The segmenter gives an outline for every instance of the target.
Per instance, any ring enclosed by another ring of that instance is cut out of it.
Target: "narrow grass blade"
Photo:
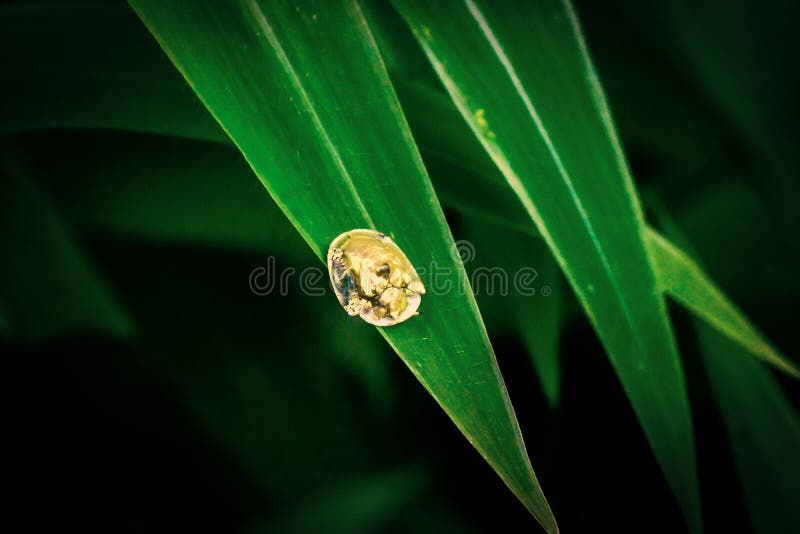
[[[450,291],[436,291],[430,271],[426,267],[424,279],[429,290],[422,305],[422,316],[380,331],[420,381],[449,414],[453,421],[535,516],[551,531],[556,531],[555,522],[534,475],[499,371],[461,262],[452,254],[453,240],[410,135],[373,40],[357,4],[349,2],[291,6],[253,2],[193,5],[136,0],[132,5],[198,95],[234,141],[270,193],[318,257],[322,259],[332,238],[351,228],[374,228],[391,235],[418,267],[434,264],[444,270]]]
[[[459,4],[399,0],[395,1],[465,119],[523,203],[560,264],[603,343],[649,441],[692,531],[702,531],[693,431],[684,379],[663,297],[659,295],[642,237],[644,222],[622,151],[609,120],[609,112],[570,6],[556,1],[535,1],[522,8],[512,4],[473,2]]]
[[[22,50],[26,55],[9,54],[5,69],[0,76],[7,76],[7,94],[16,95],[16,99],[3,101],[7,105],[0,119],[0,131],[18,131],[72,127],[129,130],[224,142],[230,141],[163,57],[157,53],[157,46],[141,39],[147,31],[134,25],[136,16],[125,8],[97,5],[51,5],[46,7],[15,5],[0,7],[2,50]],[[427,84],[400,80],[396,87],[421,150],[431,157],[427,165],[440,166],[440,161],[461,167],[461,174],[433,171],[432,176],[442,202],[462,212],[476,215],[499,225],[538,235],[518,200],[449,100]],[[247,247],[256,242],[262,247],[265,237],[257,225],[246,235],[238,233],[241,229],[238,225],[215,226],[213,218],[177,227],[164,220],[154,221],[137,217],[153,211],[143,209],[148,204],[128,203],[119,198],[121,212],[104,209],[102,204],[91,204],[95,211],[79,211],[82,217],[120,217],[105,220],[112,228],[155,237],[157,231],[165,238],[171,229],[174,237],[190,238],[184,231],[197,231],[195,238],[229,240]],[[656,260],[664,264],[654,266],[658,272],[682,270],[680,249],[664,241],[679,254],[658,254]],[[690,311],[705,317],[715,316],[714,300],[696,299]],[[742,323],[726,312],[713,324],[725,332],[736,332]],[[140,88],[128,80],[145,80],[159,96],[141,99]],[[139,63],[117,61],[115,56],[121,52],[139,55]],[[84,102],[80,100],[86,94],[115,95],[112,101],[94,99]],[[110,55],[103,60],[96,55],[98,41]],[[70,66],[53,81],[53,69],[65,65]],[[240,191],[236,185],[227,192],[232,195]],[[58,93],[44,92],[58,86]],[[157,197],[150,197],[147,202],[158,202]]]
[[[646,240],[660,286],[662,290],[727,337],[736,342],[749,352],[778,369],[796,378],[800,378],[800,369],[770,344],[723,293],[719,290],[694,261],[651,228],[647,228]]]
[[[507,188],[497,176],[497,171],[489,168],[490,160],[485,156],[480,159],[477,139],[470,142],[463,134],[465,127],[455,114],[456,109],[448,105],[434,89],[422,84],[401,84],[397,87],[414,132],[418,139],[422,150],[453,164],[463,166],[461,177],[467,176],[466,180],[456,180],[453,173],[435,173],[437,189],[447,203],[483,213],[489,220],[534,234],[538,234],[529,223],[525,228],[524,213],[507,198]],[[797,376],[797,367],[769,343],[745,317],[686,254],[651,227],[645,228],[645,239],[649,255],[659,283],[681,305],[736,341],[753,354],[762,357],[777,368],[792,375]],[[478,203],[478,198],[493,198],[493,203]]]
[[[714,324],[714,317],[698,316],[695,321],[708,381],[730,439],[734,459],[751,519],[757,532],[796,532],[800,527],[800,516],[794,503],[800,487],[800,420],[791,404],[772,375],[751,354],[760,355],[765,362],[796,376],[796,368],[773,350],[712,284],[705,279],[699,265],[667,243],[652,230],[649,245],[655,258],[661,254],[680,255],[680,261],[660,262],[672,265],[682,264],[685,268],[659,274],[663,290],[679,299],[687,293],[694,298],[699,295],[712,304],[700,307],[717,308],[719,316],[728,318],[727,323],[739,323],[739,329],[731,331]],[[691,245],[656,197],[654,203],[656,216],[667,234],[687,250],[692,250]]]
[[[23,50],[26,55],[11,54],[2,75],[8,75],[7,87],[17,99],[7,100],[8,108],[0,120],[0,130],[14,131],[44,128],[75,127],[141,131],[225,142],[229,140],[155,46],[142,39],[146,32],[126,8],[97,5],[74,5],[54,6],[48,4],[46,9],[39,5],[0,6],[4,50]],[[539,235],[523,209],[447,97],[425,83],[397,81],[396,87],[422,152],[429,156],[428,166],[434,165],[433,180],[444,204],[503,226]],[[229,224],[206,213],[202,221],[188,212],[169,220],[148,218],[140,215],[159,213],[158,203],[180,207],[163,188],[159,196],[139,197],[137,202],[123,202],[123,193],[97,182],[87,192],[95,198],[109,193],[102,203],[75,198],[76,204],[61,203],[87,223],[120,232],[154,238],[198,239],[245,247],[264,246],[266,237],[275,237],[257,222],[248,226]],[[717,315],[713,300],[697,300],[688,308],[702,317],[716,317],[713,325],[724,332],[737,333],[744,318],[739,312]],[[665,241],[677,254],[656,254],[656,272],[683,270],[681,251]],[[233,179],[225,197],[251,204],[250,186]],[[214,157],[208,164],[225,174],[242,172],[233,162],[225,163]],[[126,80],[147,80],[160,97],[144,97],[139,86],[128,84]],[[439,161],[463,167],[459,175],[435,171]],[[110,54],[133,53],[134,47],[140,59],[136,62],[117,62]],[[67,64],[70,68],[59,75],[57,84],[50,83],[53,68]],[[87,103],[79,100],[86,94],[115,96],[112,100],[94,99]],[[211,182],[192,194],[218,194]],[[761,350],[770,344],[764,340],[744,347]],[[57,86],[59,99],[41,91]],[[97,57],[97,42],[110,56]],[[120,172],[136,168],[136,161],[130,161]],[[231,234],[231,230],[247,228],[253,232]],[[248,217],[252,212],[239,210],[237,216]],[[208,157],[220,152],[210,148]],[[482,201],[486,198],[495,199],[491,204]],[[752,325],[741,331],[752,332]],[[72,188],[58,193],[69,194]],[[41,46],[42,41],[54,46]],[[210,196],[203,203],[214,201]]]

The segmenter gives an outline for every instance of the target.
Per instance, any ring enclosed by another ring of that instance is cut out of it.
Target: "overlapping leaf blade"
[[[721,333],[767,363],[797,378],[800,378],[800,371],[794,363],[788,359],[772,346],[703,272],[699,265],[654,230],[648,227],[646,234],[647,245],[655,268],[659,284],[663,291],[697,315]]]
[[[456,107],[446,102],[436,89],[422,83],[397,83],[397,89],[415,136],[422,151],[462,168],[461,180],[452,179],[453,173],[435,174],[437,190],[445,203],[466,211],[477,213],[499,224],[538,235],[521,206],[510,197],[510,190],[486,153],[480,151],[479,140],[466,136],[467,124],[458,119]],[[644,234],[649,257],[663,290],[691,312],[710,322],[711,326],[740,343],[751,354],[761,357],[777,369],[796,376],[798,372],[796,364],[772,346],[703,271],[677,246],[652,227],[647,225]],[[493,202],[482,202],[486,198],[492,198]],[[666,275],[671,279],[664,284]]]
[[[130,130],[225,142],[229,140],[186,86],[174,82],[179,74],[171,72],[169,62],[154,53],[148,42],[142,42],[135,15],[112,6],[91,5],[48,6],[46,10],[38,5],[0,6],[4,50],[24,50],[26,62],[21,61],[18,55],[10,54],[3,73],[9,98],[0,121],[0,131],[13,132],[44,128],[74,127]],[[437,166],[440,160],[461,168],[461,173],[433,172],[434,184],[442,202],[462,212],[473,214],[501,225],[538,235],[521,205],[454,107],[444,96],[426,83],[401,81],[395,85],[421,150],[432,157],[428,164]],[[699,281],[705,286],[713,285],[710,279],[681,259],[680,250],[651,228],[646,233],[649,241],[657,238],[679,254],[655,254],[651,258],[657,273],[671,271]],[[715,317],[713,325],[725,333],[736,332],[745,318],[727,313],[716,316],[718,309],[713,299],[696,299],[689,309],[703,317]],[[58,74],[58,93],[45,92],[58,65],[70,65],[66,72]],[[779,369],[796,367],[776,350],[767,360],[776,362]],[[114,114],[106,100],[82,101],[85,94],[114,95]],[[143,80],[159,96],[143,98],[140,84],[129,84],[130,80]],[[764,338],[743,347],[756,355],[770,344]],[[120,62],[115,59],[120,54],[138,54],[140,62]],[[112,55],[108,57],[96,55],[98,41]],[[57,49],[41,46],[63,37],[62,46]],[[137,224],[142,231],[147,222],[127,219],[127,224]],[[682,305],[692,294],[683,296],[673,295]],[[678,290],[678,286],[664,287],[667,292]],[[683,284],[684,291],[694,291],[689,284]],[[398,57],[404,50],[391,50]],[[751,324],[744,331],[757,331]],[[88,211],[85,216],[102,214]],[[721,291],[721,299],[729,300]]]
[[[601,339],[657,457],[693,531],[701,531],[700,507],[693,434],[684,380],[663,298],[659,294],[642,237],[644,222],[621,149],[609,121],[609,113],[570,8],[556,1],[538,1],[522,6],[468,1],[461,4],[397,0],[395,4],[405,17],[465,119],[509,182],[553,251]]]
[[[715,323],[716,316],[699,313],[695,323],[708,381],[729,438],[734,460],[751,520],[756,531],[761,533],[796,532],[800,526],[800,515],[794,501],[800,487],[800,457],[796,454],[800,446],[800,418],[772,374],[761,365],[766,362],[797,377],[797,368],[781,366],[781,358],[740,315],[738,311],[711,283],[704,279],[700,265],[687,255],[677,250],[654,232],[650,231],[649,247],[655,259],[662,255],[678,255],[679,259],[660,263],[673,265],[673,269],[658,273],[659,283],[678,300],[687,298],[690,309],[695,302],[709,302],[703,307],[716,309],[719,316],[729,323],[741,325],[739,330],[731,331]],[[692,251],[693,247],[666,209],[657,201],[656,215],[665,232],[685,250]],[[761,357],[763,362],[755,361],[746,351]],[[683,269],[674,269],[678,265],[684,265]]]
[[[557,528],[528,461],[521,436],[471,291],[459,292],[454,289],[468,286],[462,264],[452,255],[452,238],[411,138],[371,36],[357,5],[349,2],[289,6],[252,2],[188,6],[179,2],[147,1],[132,2],[135,9],[204,103],[234,141],[286,215],[321,259],[334,236],[352,228],[373,227],[393,236],[417,267],[432,262],[446,269],[451,291],[434,291],[428,269],[424,278],[429,289],[422,306],[423,316],[380,332],[473,444],[536,517],[552,532]]]
[[[1,33],[7,44],[5,50],[22,49],[30,62],[12,61],[4,72],[19,98],[13,101],[6,101],[1,127],[4,131],[46,127],[74,126],[129,129],[219,140],[223,140],[203,117],[204,110],[182,86],[170,83],[175,77],[163,70],[164,62],[152,62],[154,57],[130,29],[130,15],[117,9],[94,5],[90,7],[68,6],[49,6],[47,11],[18,6],[4,6],[2,21],[6,30]],[[515,211],[502,202],[480,203],[485,198],[505,198],[493,180],[488,179],[491,169],[480,161],[492,162],[485,157],[474,158],[479,143],[461,143],[469,138],[458,134],[465,127],[451,120],[456,108],[444,108],[438,94],[428,99],[429,88],[416,83],[400,84],[396,86],[422,150],[444,157],[448,162],[470,167],[469,188],[462,182],[449,179],[454,173],[440,175],[447,179],[435,183],[443,201],[471,213],[476,209],[496,222],[520,228],[526,223],[524,210]],[[787,361],[777,352],[763,352],[771,347],[751,325],[742,326],[743,317],[715,287],[712,293],[713,298],[701,298],[713,285],[693,262],[673,262],[684,254],[665,253],[651,256],[657,274],[670,271],[679,284],[665,287],[682,305],[692,300],[691,310],[706,318],[714,318],[711,324],[740,342],[752,353],[765,355],[782,369],[787,369]],[[117,54],[130,47],[142,58],[141,62],[115,62],[110,56],[105,63],[94,63],[91,47],[81,45],[80,35],[86,35],[89,42],[115,40],[115,45],[102,47]],[[64,45],[57,52],[26,44],[24,32],[32,30],[64,35]],[[117,95],[115,114],[108,113],[103,100],[92,100],[78,106],[84,94]],[[142,86],[127,81],[143,78],[154,88],[153,96],[136,101]],[[52,86],[44,82],[54,75],[67,83],[59,83],[59,99],[44,89]],[[84,58],[84,68],[76,73],[67,68],[63,71],[47,67],[46,58],[51,58],[50,67],[74,64]],[[60,24],[64,19],[93,22],[82,28],[71,23]],[[38,78],[23,82],[25,76],[37,75],[32,67],[45,69]],[[429,124],[428,132],[415,126]],[[789,371],[797,368],[788,363]],[[17,56],[9,54],[7,58],[12,60]],[[42,109],[40,102],[50,106]],[[166,95],[166,100],[155,96]],[[648,231],[647,236],[658,236]],[[721,309],[726,313],[715,315]]]

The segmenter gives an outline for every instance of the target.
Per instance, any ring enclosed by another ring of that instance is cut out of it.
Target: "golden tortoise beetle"
[[[327,261],[331,285],[340,303],[350,316],[358,315],[368,323],[378,326],[389,326],[398,324],[417,314],[425,288],[414,268],[404,253],[390,237],[377,231],[365,229],[355,229],[343,233],[333,240],[328,250]]]

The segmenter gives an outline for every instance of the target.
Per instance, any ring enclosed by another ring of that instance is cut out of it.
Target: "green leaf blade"
[[[693,531],[701,531],[700,508],[693,435],[686,388],[664,302],[658,291],[642,238],[644,223],[624,158],[609,120],[609,113],[577,29],[572,9],[558,2],[534,2],[525,13],[516,5],[467,1],[464,5],[398,0],[394,3],[407,21],[465,119],[521,201],[561,265],[599,335],[655,453]]]
[[[760,364],[767,363],[780,370],[797,377],[796,367],[770,346],[736,308],[705,276],[698,264],[651,229],[648,233],[648,243],[662,290],[695,312],[695,325],[711,391],[727,432],[749,514],[756,531],[761,533],[796,532],[800,526],[800,517],[794,502],[800,488],[800,457],[796,454],[800,447],[800,419],[775,378]],[[657,217],[667,233],[687,250],[693,248],[664,208],[656,201]],[[762,362],[756,361],[751,355],[762,357]]]
[[[341,232],[355,228],[373,228],[391,235],[417,267],[426,266],[423,278],[429,291],[422,302],[422,316],[392,327],[379,329],[409,368],[514,492],[550,532],[558,530],[528,460],[521,434],[461,262],[452,255],[453,241],[431,185],[409,133],[377,50],[356,3],[285,6],[249,2],[234,6],[207,5],[187,9],[183,2],[135,1],[134,8],[220,124],[231,137],[278,204],[320,259],[324,258],[329,242]],[[448,269],[445,279],[452,290],[434,292],[429,264]],[[340,68],[344,59],[352,68]]]
[[[776,368],[796,378],[800,378],[800,369],[770,344],[725,295],[703,272],[699,265],[654,230],[649,227],[646,234],[647,242],[660,285],[664,291],[708,324],[730,339],[736,342],[750,353]]]

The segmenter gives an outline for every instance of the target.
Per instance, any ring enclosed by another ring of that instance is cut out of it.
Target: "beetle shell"
[[[398,324],[416,315],[425,289],[417,273],[404,253],[390,237],[377,231],[365,229],[355,229],[343,233],[333,240],[328,250],[327,261],[332,288],[343,308],[351,316],[359,315],[364,321],[377,326],[389,326]]]

